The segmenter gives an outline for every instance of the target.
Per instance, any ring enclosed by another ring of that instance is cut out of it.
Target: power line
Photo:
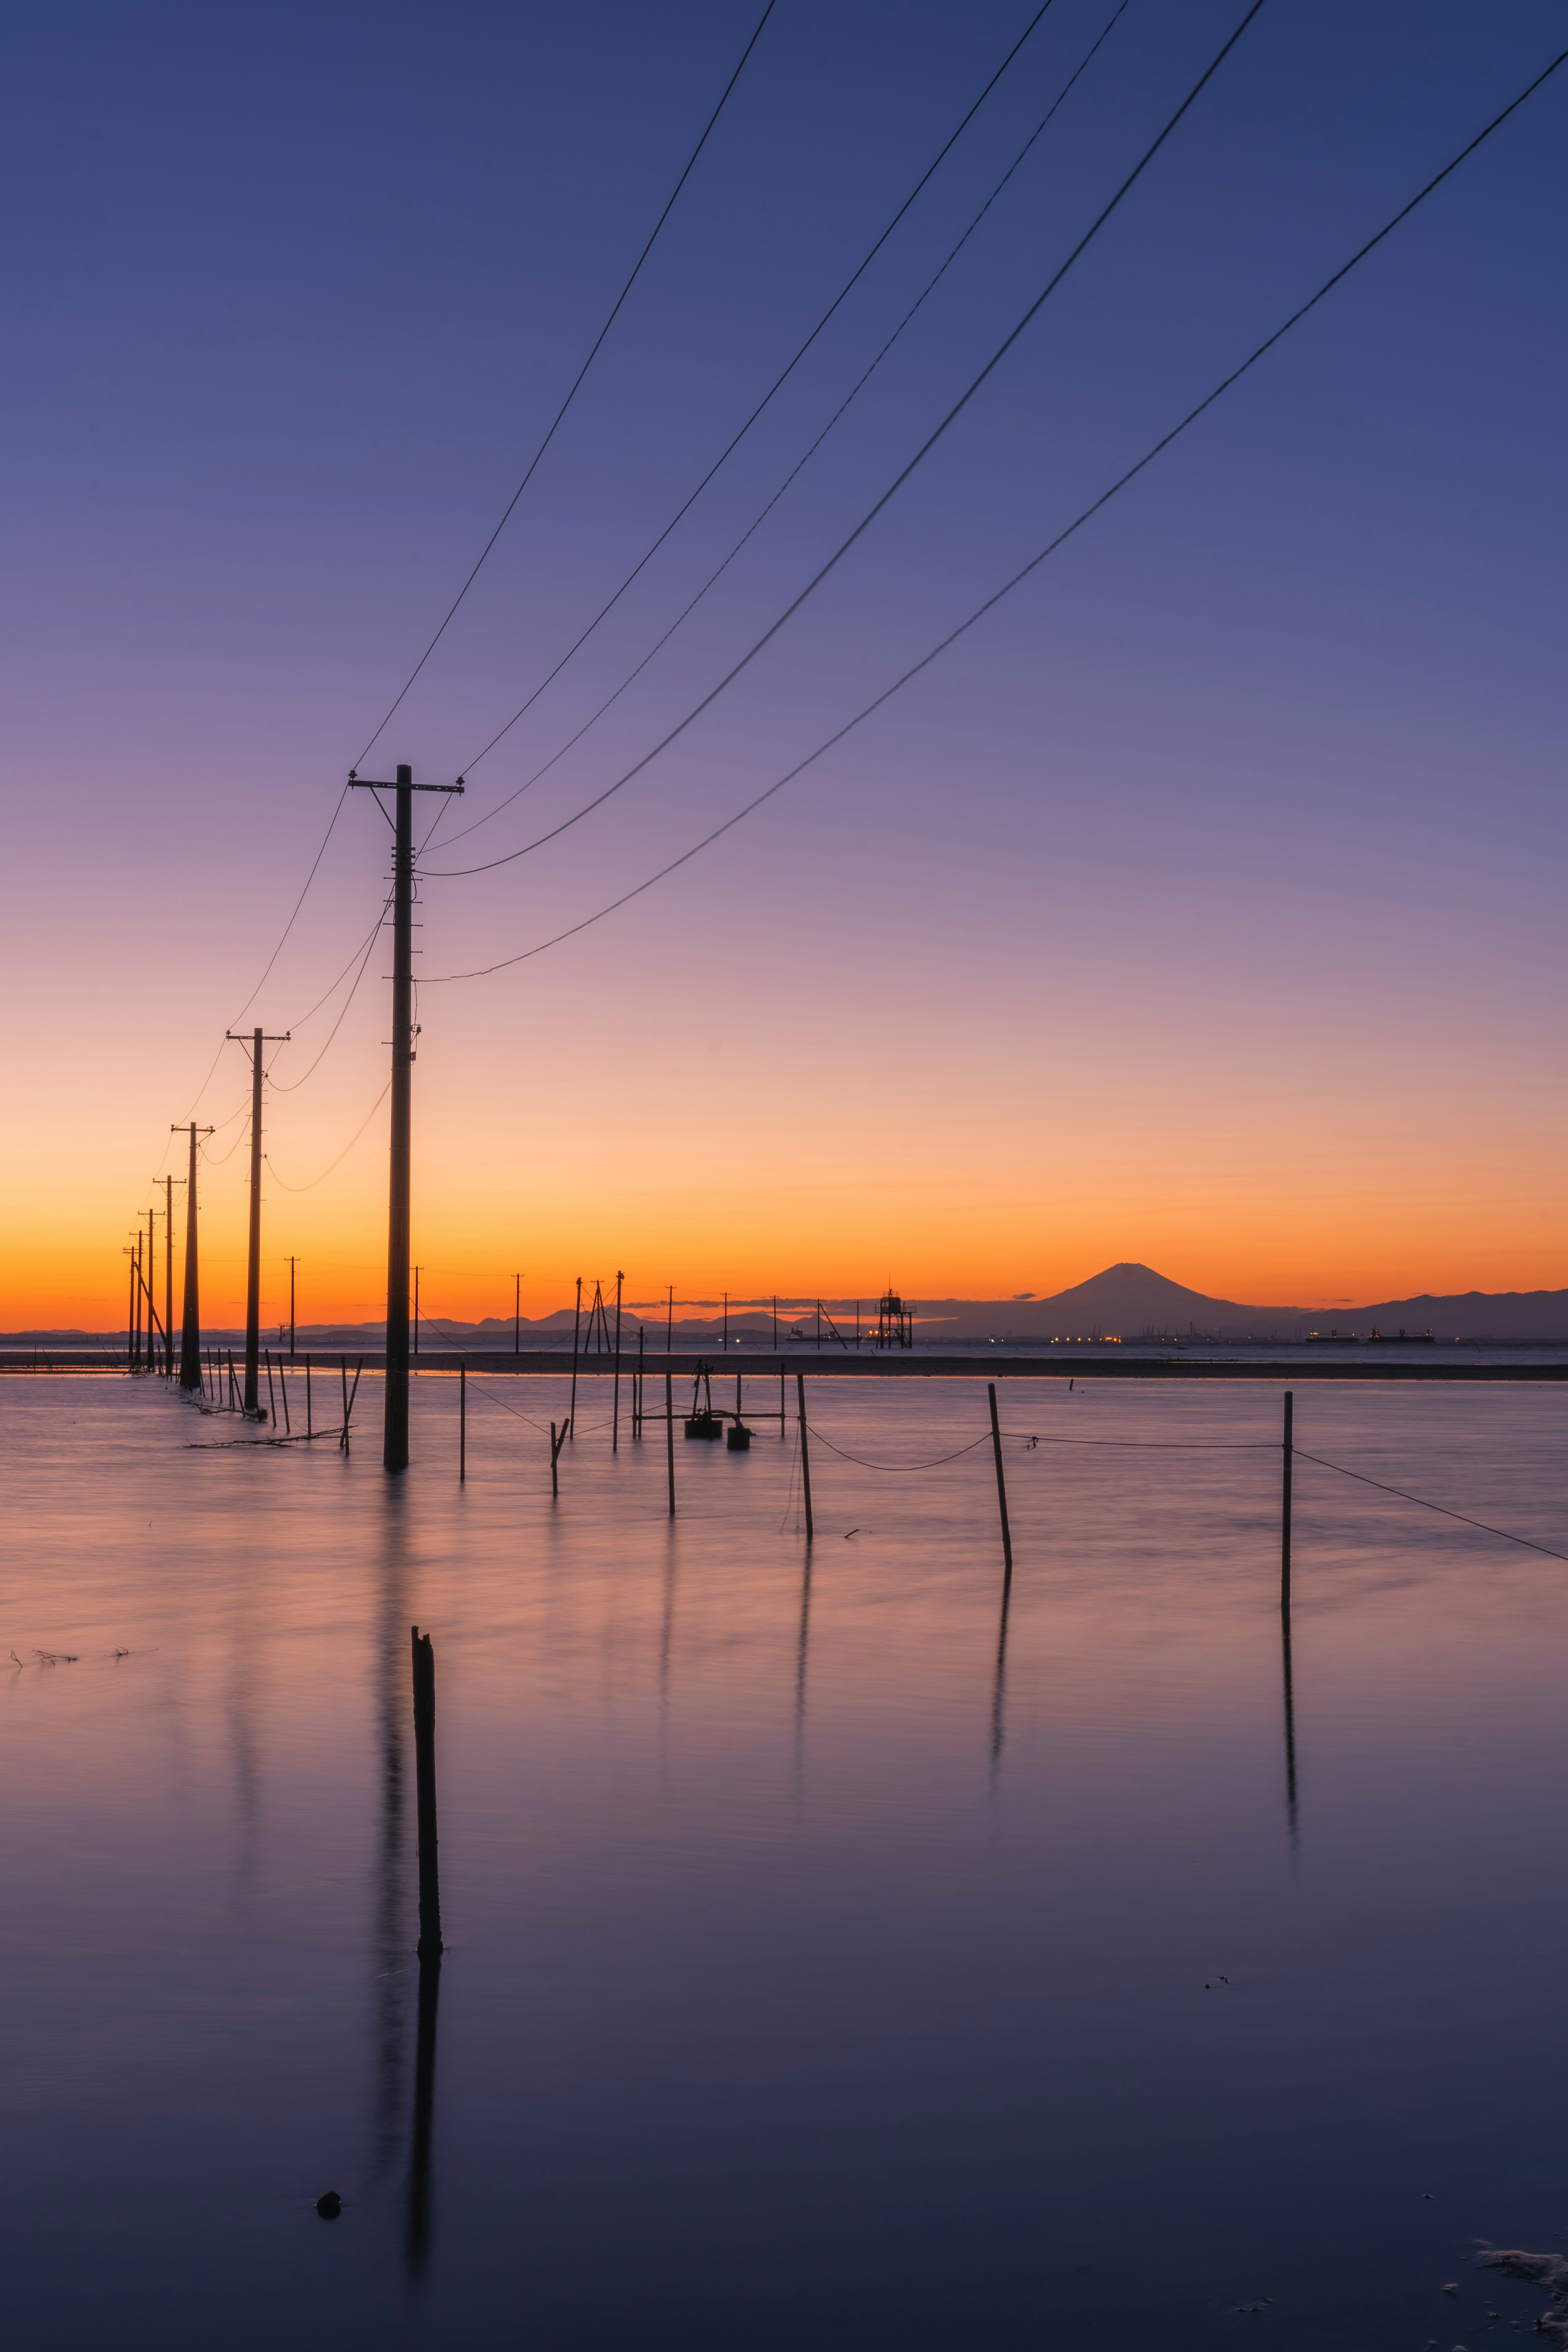
[[[331,1048],[353,1003],[383,926],[387,907],[391,898],[385,900],[362,952],[358,950],[359,968],[344,1003],[321,1050],[300,1078],[286,1085],[272,1081],[276,1092],[299,1090],[314,1072]]]
[[[475,563],[433,636],[353,764],[361,764],[418,677],[483,566],[571,405],[700,156],[777,1],[766,0],[762,16],[636,262],[523,475]]]
[[[971,106],[805,338],[710,467],[568,652],[468,764],[470,770],[492,750],[561,672],[616,604],[730,457],[815,343],[1032,35],[1053,1],[1044,0]],[[517,796],[515,793],[488,814],[492,816]]]
[[[1568,60],[1565,48],[1246,359],[1005,583],[888,688],[795,766],[691,847],[626,892],[576,924],[518,955],[470,971],[426,977],[432,985],[486,976],[547,951],[607,917],[691,860],[755,811],[844,739],[905,687],[1015,590],[1181,436],[1363,261]]]
[[[441,878],[458,878],[510,863],[546,845],[596,809],[639,774],[709,709],[798,612],[890,502],[984,385],[1145,171],[1265,4],[1265,0],[1252,0],[1245,15],[1105,205],[994,352],[897,476],[794,600],[721,679],[647,754],[576,813],[520,849],[469,869],[426,869]]]
[[[851,389],[732,548],[642,659],[641,659],[593,714],[541,767],[489,811],[458,832],[447,837],[444,846],[448,849],[480,825],[488,823],[529,790],[578,742],[598,721],[668,642],[709,593],[836,426],[904,332],[1017,171],[1108,37],[1131,0],[1121,0],[1092,46],[1067,81],[1018,153],[1014,158],[963,234]],[[660,536],[648,550],[634,571],[601,611],[559,664],[479,755],[468,764],[470,771],[487,754],[569,662],[688,509],[719,467],[715,466]],[[808,340],[789,364],[791,371],[832,312],[826,313],[813,331],[813,338]],[[987,93],[1022,45],[1020,41],[987,86]],[[766,400],[755,411],[742,429],[742,436],[761,413]],[[766,397],[769,401],[785,380],[781,375]],[[740,434],[724,453],[726,458],[742,436]],[[964,119],[966,124],[976,109],[973,107]],[[907,200],[905,208],[913,198]],[[843,293],[837,299],[843,300]],[[725,461],[721,457],[720,466]],[[930,178],[930,171],[924,176]],[[924,178],[919,184],[924,185]],[[847,285],[844,293],[849,291]],[[888,233],[886,230],[881,243]]]
[[[1513,1533],[1479,1521],[1428,1500],[1307,1453],[1299,1447],[1294,1449],[1296,1458],[1307,1460],[1342,1475],[1500,1538],[1559,1560],[1568,1560],[1568,1555]]]
[[[318,1177],[302,1185],[294,1186],[279,1177],[268,1155],[264,1153],[269,1172],[281,1188],[292,1193],[300,1193],[313,1188],[334,1171],[362,1137],[390,1089],[390,1079],[342,1152]]]

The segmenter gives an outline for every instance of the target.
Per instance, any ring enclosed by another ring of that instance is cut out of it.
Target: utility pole
[[[155,1208],[149,1207],[148,1213],[147,1246],[144,1276],[147,1302],[147,1369],[150,1373],[155,1373],[158,1367],[157,1327],[155,1301],[156,1265],[155,1261]]]
[[[155,1371],[157,1360],[154,1329],[155,1237],[155,1212],[150,1208],[148,1212],[148,1224],[145,1281],[147,1295],[147,1362],[149,1372]]]
[[[142,1297],[144,1282],[142,1268],[142,1236],[138,1224],[132,1254],[132,1368],[140,1370],[142,1360]]]
[[[411,1224],[411,1081],[416,1034],[412,1008],[412,908],[414,894],[413,794],[416,790],[462,793],[463,779],[451,785],[415,785],[410,766],[398,765],[394,784],[361,780],[351,771],[350,787],[395,793],[393,898],[394,946],[388,1250],[384,1439],[384,1467],[401,1472],[408,1463],[409,1256]]]
[[[174,1180],[171,1173],[165,1177],[165,1294],[164,1337],[165,1377],[172,1380],[174,1371],[173,1341],[173,1250],[172,1192]]]
[[[252,1064],[252,1100],[250,1131],[250,1192],[248,1230],[247,1307],[244,1385],[242,1409],[247,1417],[259,1418],[258,1391],[260,1245],[260,1190],[262,1150],[262,1097],[263,1075],[262,1049],[265,1042],[289,1042],[289,1034],[268,1038],[258,1026],[248,1041],[241,1034],[226,1033],[229,1040],[248,1045]]]
[[[198,1273],[196,1162],[198,1133],[210,1134],[215,1131],[211,1126],[200,1130],[194,1120],[189,1123],[189,1169],[187,1181],[187,1215],[183,1291],[183,1310],[180,1386],[186,1391],[198,1391],[204,1386],[200,1356],[200,1326]],[[176,1125],[170,1132],[181,1131]]]

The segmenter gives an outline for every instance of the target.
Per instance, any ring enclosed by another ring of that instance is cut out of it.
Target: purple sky
[[[890,709],[708,856],[579,946],[467,990],[425,991],[426,1077],[464,1129],[474,1194],[447,1213],[497,1245],[518,1132],[616,1140],[736,1137],[740,1184],[822,1121],[855,1182],[882,1181],[853,1118],[995,1132],[996,1289],[1050,1288],[1128,1255],[1228,1295],[1302,1297],[1486,1277],[1514,1209],[1515,1278],[1566,1279],[1552,1213],[1560,1168],[1564,74],[1173,453]],[[24,8],[6,32],[5,777],[16,884],[7,928],[30,1020],[9,1050],[22,1114],[58,1121],[108,1252],[277,938],[344,776],[491,529],[754,25],[755,7],[667,8]],[[791,764],[1001,581],[1237,361],[1552,57],[1563,16],[1542,0],[1363,7],[1270,0],[1138,189],[930,461],[801,617],[678,748],[556,848],[471,881],[427,885],[426,976],[510,954],[626,888]],[[550,667],[744,416],[1027,22],[1029,8],[782,1],[563,430],[445,642],[371,760],[450,777]],[[1131,0],[1079,88],[878,375],[693,619],[584,741],[449,863],[510,850],[610,782],[751,643],[905,460],[1056,266],[1242,11]],[[1059,0],[789,387],[604,629],[472,778],[468,824],[547,758],[632,667],[753,517],[929,278],[1112,10]],[[254,1015],[281,1028],[327,986],[374,916],[384,855],[372,809],[342,819],[304,917]],[[386,1026],[377,985],[279,1129],[298,1173],[328,1161],[375,1099]],[[905,1286],[975,1289],[985,1271],[951,1245],[955,1199],[910,1139],[895,1231],[932,1240]],[[1169,1240],[1159,1178],[1076,1177],[1112,1118],[1124,1154],[1150,1121],[1211,1156]],[[745,1044],[745,1066],[695,1060],[694,1009]],[[1304,1128],[1318,1157],[1306,1199],[1279,1174]],[[797,1256],[776,1279],[844,1287],[853,1274]],[[729,1257],[684,1278],[754,1286],[763,1269]],[[1436,1144],[1470,1154],[1458,1185],[1432,1187]],[[369,1218],[379,1157],[371,1148],[345,1219]],[[665,1093],[642,1088],[653,1034],[671,1055]],[[205,1106],[222,1117],[242,1091],[238,1055]],[[564,1163],[529,1212],[559,1226]],[[838,1213],[820,1200],[795,1215],[807,1239]]]

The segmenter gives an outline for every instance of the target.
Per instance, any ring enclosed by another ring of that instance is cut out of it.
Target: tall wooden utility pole
[[[165,1177],[165,1267],[164,1369],[166,1378],[172,1379],[174,1374],[173,1337],[173,1245],[172,1192],[174,1180],[171,1173]]]
[[[226,1033],[229,1040],[248,1045],[252,1063],[252,1101],[250,1129],[250,1189],[248,1230],[247,1309],[244,1384],[242,1408],[247,1417],[258,1418],[260,1235],[260,1192],[262,1150],[262,1097],[263,1074],[262,1049],[265,1042],[289,1042],[289,1033],[269,1037],[258,1026],[247,1039],[238,1033]]]
[[[196,1163],[198,1133],[212,1134],[213,1127],[200,1129],[193,1120],[189,1124],[189,1166],[187,1181],[187,1221],[184,1266],[183,1311],[180,1386],[186,1391],[199,1391],[203,1385],[200,1354],[200,1325],[198,1273]],[[170,1131],[180,1131],[176,1125]]]
[[[412,1015],[412,907],[414,895],[413,793],[416,791],[462,793],[463,779],[451,785],[415,785],[410,766],[398,765],[394,783],[358,779],[351,771],[350,787],[395,793],[393,898],[394,944],[388,1254],[384,1437],[384,1467],[401,1472],[408,1460],[409,1307],[409,1256],[411,1235],[411,1077],[416,1033]]]

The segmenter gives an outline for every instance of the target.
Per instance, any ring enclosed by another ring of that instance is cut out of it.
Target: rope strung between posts
[[[543,1433],[547,1425],[515,1408],[493,1391],[484,1388],[479,1380],[470,1368],[465,1367],[468,1370],[469,1384],[480,1394],[505,1411]],[[441,1333],[441,1320],[429,1315],[421,1307],[418,1318],[421,1325]],[[587,1432],[608,1425],[608,1415],[596,1420],[582,1423],[582,1427]],[[451,1332],[442,1333],[460,1355],[465,1352]]]
[[[927,1462],[901,1465],[879,1465],[855,1455],[837,1446],[818,1426],[807,1422],[808,1433],[841,1458],[873,1471],[896,1473],[925,1471],[958,1459],[982,1445],[991,1444],[990,1432],[949,1454]]]
[[[1532,1540],[1482,1522],[1428,1500],[1307,1453],[1298,1446],[1292,1449],[1295,1459],[1308,1461],[1484,1532],[1568,1564],[1568,1555],[1552,1549]]]
[[[1278,1451],[1278,1441],[1226,1442],[1222,1441],[1142,1441],[1056,1437],[1003,1431],[1003,1439],[1019,1443],[1031,1450],[1042,1444],[1077,1445],[1151,1450]],[[950,1463],[990,1442],[989,1432],[951,1454],[927,1462],[901,1465],[879,1465],[856,1455],[837,1445],[817,1424],[808,1423],[809,1433],[840,1457],[873,1471],[895,1473],[925,1471]]]

